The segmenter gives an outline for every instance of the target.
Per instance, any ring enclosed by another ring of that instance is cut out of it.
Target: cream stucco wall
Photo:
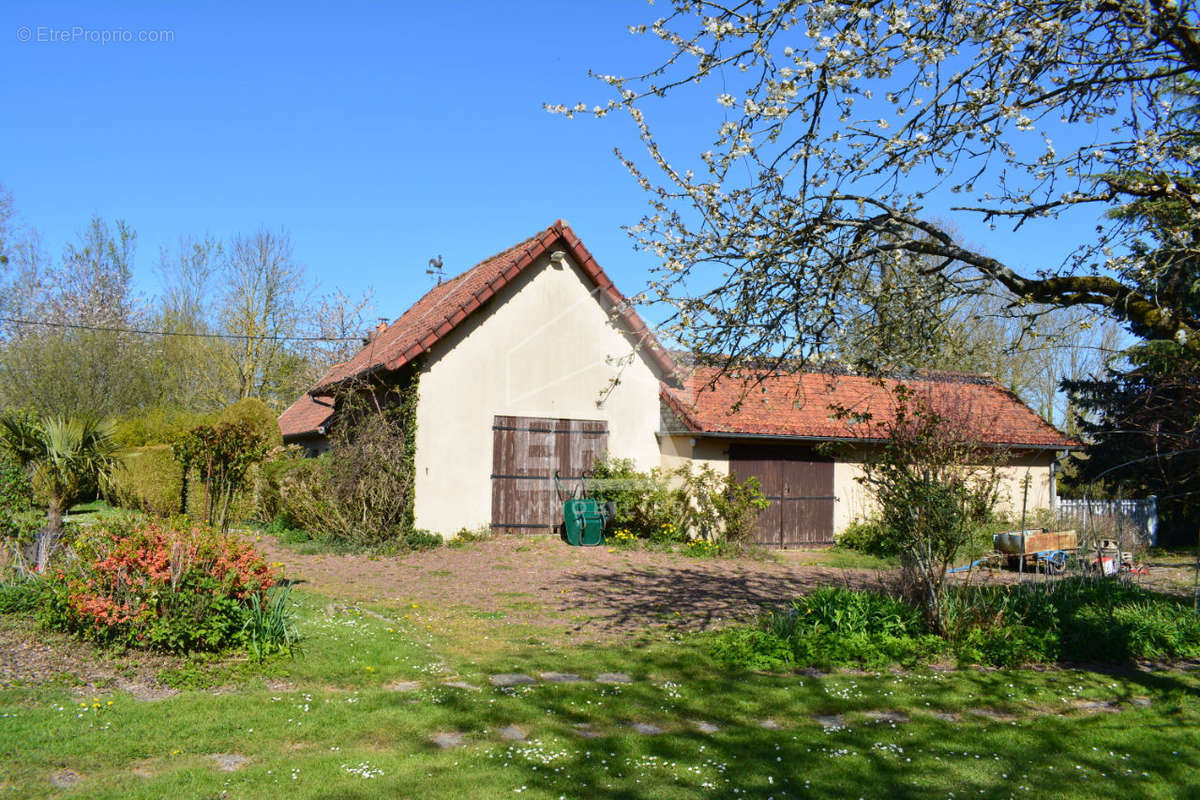
[[[1037,454],[1015,454],[1001,470],[999,513],[1015,516],[1021,513],[1024,481],[1028,478],[1027,509],[1031,511],[1050,507],[1052,487],[1050,466],[1054,453],[1044,452]],[[837,499],[834,505],[834,531],[837,535],[855,520],[870,516],[875,507],[873,497],[857,479],[863,474],[862,466],[866,453],[863,448],[847,450],[834,463],[834,493]],[[662,467],[673,468],[688,460],[698,464],[707,464],[722,473],[729,472],[729,439],[721,439],[674,435],[662,437]]]
[[[688,462],[698,467],[707,465],[719,474],[729,474],[729,450],[728,443],[720,440],[690,437],[686,435],[663,435],[661,439],[661,456],[660,465],[665,469],[672,470]]]
[[[612,320],[593,285],[568,258],[565,265],[552,264],[545,255],[501,291],[490,303],[436,344],[426,356],[420,380],[417,415],[415,525],[448,536],[460,529],[490,524],[494,415],[607,420],[609,452],[632,460],[645,471],[659,464],[659,378],[645,357],[634,352],[635,343],[619,320]]]
[[[1032,455],[1014,455],[1006,466],[1000,467],[999,499],[995,510],[999,514],[1015,517],[1020,515],[1023,505],[1030,512],[1051,507],[1052,497],[1051,463],[1054,456],[1052,452]],[[839,499],[835,507],[834,530],[839,533],[855,520],[870,516],[875,507],[874,500],[857,479],[862,475],[862,453],[835,464],[835,493]],[[1028,494],[1023,493],[1028,480]]]

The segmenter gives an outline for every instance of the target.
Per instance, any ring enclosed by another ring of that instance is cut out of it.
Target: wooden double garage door
[[[764,546],[778,548],[828,545],[833,543],[834,507],[834,462],[815,454],[810,448],[771,445],[733,444],[730,450],[731,472],[740,481],[752,476],[758,478],[763,492],[770,504],[759,516],[756,532],[756,542]]]
[[[607,448],[607,425],[605,421],[504,416],[495,416],[493,424],[493,450],[491,526],[494,532],[535,533],[556,532],[562,523],[562,504],[557,495],[553,476],[557,472],[567,489],[578,486],[581,473],[590,469]]]

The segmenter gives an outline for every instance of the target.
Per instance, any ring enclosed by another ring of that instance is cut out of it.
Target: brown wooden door
[[[582,472],[591,469],[597,458],[607,449],[607,426],[605,421],[496,416],[493,424],[492,529],[497,532],[520,533],[554,532],[562,522],[562,505],[556,492],[553,476],[557,471],[566,488],[576,487]]]
[[[833,460],[816,455],[810,448],[772,445],[739,445],[731,447],[730,457],[732,474],[740,481],[752,476],[758,478],[770,506],[761,513],[756,528],[756,542],[767,547],[798,547],[833,544],[834,479]]]

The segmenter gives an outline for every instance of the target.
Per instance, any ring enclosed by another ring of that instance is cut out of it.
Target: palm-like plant
[[[35,493],[47,506],[47,525],[39,535],[37,543],[37,567],[43,570],[52,550],[62,536],[64,513],[71,505],[87,497],[106,481],[115,463],[116,444],[111,425],[97,420],[60,417],[40,420],[24,415],[10,413],[0,416],[0,445],[24,468],[30,470]]]

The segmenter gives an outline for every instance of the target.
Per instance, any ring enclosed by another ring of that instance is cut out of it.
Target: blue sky
[[[95,216],[125,219],[139,234],[135,279],[143,293],[154,293],[157,252],[185,235],[226,237],[265,226],[290,232],[297,258],[326,291],[338,287],[352,295],[372,287],[378,316],[396,317],[431,284],[424,270],[430,257],[443,255],[447,275],[456,273],[562,217],[567,219],[627,295],[643,288],[653,257],[635,252],[621,226],[636,223],[646,209],[645,196],[612,155],[614,145],[641,153],[628,118],[565,120],[542,111],[542,102],[605,101],[608,88],[587,77],[587,70],[627,73],[650,65],[660,51],[654,39],[631,37],[625,27],[667,12],[638,0],[524,2],[277,4],[9,4],[0,14],[0,182],[12,193],[22,221],[38,230],[53,255]],[[1054,247],[1031,236],[1007,237],[962,225],[967,240],[1019,267]],[[687,156],[704,149],[712,132],[689,124],[686,104],[676,104],[671,118],[651,117],[674,137],[693,137]],[[94,43],[84,40],[109,31],[170,31],[170,41]]]

